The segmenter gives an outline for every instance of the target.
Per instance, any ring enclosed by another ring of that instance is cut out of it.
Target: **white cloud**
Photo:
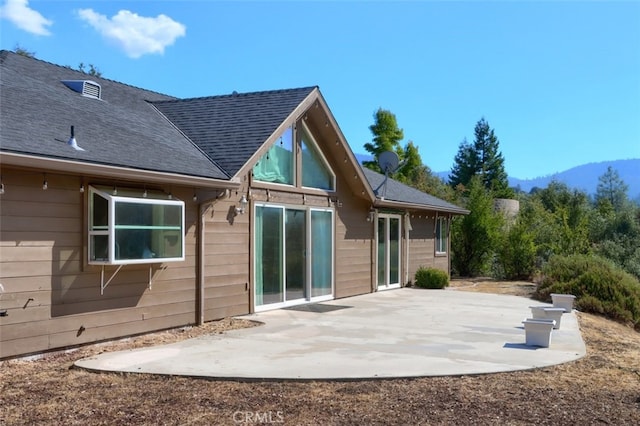
[[[127,10],[121,10],[111,18],[102,15],[90,9],[82,9],[77,12],[79,17],[90,25],[109,41],[114,43],[126,53],[130,58],[138,58],[143,55],[156,53],[163,54],[165,47],[172,45],[178,37],[186,35],[186,26],[173,20],[168,16],[161,14],[156,17],[143,17]]]
[[[30,8],[28,4],[28,0],[6,0],[5,4],[0,7],[0,18],[5,19],[11,22],[21,29],[34,34],[47,36],[52,34],[47,27],[51,26],[54,22],[46,18],[35,10]]]

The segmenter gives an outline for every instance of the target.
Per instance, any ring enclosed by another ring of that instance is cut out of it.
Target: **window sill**
[[[300,187],[284,184],[263,182],[259,181],[253,181],[251,187],[257,189],[267,189],[299,194],[308,194],[328,196],[334,196],[337,191],[333,190],[327,190],[315,188],[307,187]]]

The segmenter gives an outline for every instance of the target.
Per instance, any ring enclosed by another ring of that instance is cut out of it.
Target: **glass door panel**
[[[286,277],[286,301],[306,298],[306,270],[305,266],[306,262],[306,222],[305,218],[306,214],[305,210],[286,209],[285,229]]]
[[[386,274],[387,270],[386,253],[386,218],[382,217],[378,217],[378,239],[377,256],[378,274],[377,278],[378,286],[386,285]]]
[[[311,210],[311,297],[331,295],[332,291],[333,263],[333,236],[332,215],[332,211],[323,211]]]
[[[283,266],[283,208],[256,206],[255,231],[256,238],[255,249],[255,258],[256,306],[284,301],[283,285],[284,281]]]
[[[400,268],[400,219],[392,217],[388,219],[389,231],[389,280],[388,284],[390,285],[399,284]]]

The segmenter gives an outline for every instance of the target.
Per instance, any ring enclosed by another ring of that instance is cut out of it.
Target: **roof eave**
[[[234,189],[240,187],[241,183],[237,179],[225,180],[164,172],[144,170],[59,159],[55,159],[24,154],[5,152],[0,152],[0,163],[6,166],[11,166],[42,169],[58,172],[64,174],[83,175],[83,174],[100,177],[112,178],[120,180],[140,180],[150,183],[183,185],[203,188]]]
[[[368,200],[375,202],[376,196],[364,173],[358,161],[350,147],[336,120],[318,88],[314,92],[316,96],[325,111],[327,118],[331,125],[335,130],[348,158],[348,160],[352,165],[358,178],[363,185]]]
[[[409,210],[435,211],[448,213],[456,215],[466,215],[470,213],[470,211],[465,209],[454,207],[447,207],[423,204],[419,204],[411,203],[389,200],[384,200],[377,198],[374,203],[374,207],[393,208],[397,208]]]

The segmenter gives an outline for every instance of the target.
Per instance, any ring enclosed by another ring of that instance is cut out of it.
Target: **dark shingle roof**
[[[468,211],[455,205],[406,185],[390,178],[386,181],[388,182],[384,186],[385,176],[369,169],[363,167],[364,173],[375,194],[377,199],[382,200],[395,202],[413,204],[419,207],[448,212],[452,213],[467,214]]]
[[[158,112],[149,102],[175,99],[168,96],[130,86],[10,52],[0,50],[0,147],[1,151],[83,162],[212,178],[229,179],[195,144],[190,141]],[[93,80],[102,86],[102,100],[85,97],[64,85],[60,80]],[[77,143],[86,151],[76,151],[67,145],[71,125],[75,126]]]
[[[165,116],[179,128],[220,166],[230,176],[234,176],[238,171],[300,104],[316,87],[302,88],[248,93],[165,101],[152,102]]]

